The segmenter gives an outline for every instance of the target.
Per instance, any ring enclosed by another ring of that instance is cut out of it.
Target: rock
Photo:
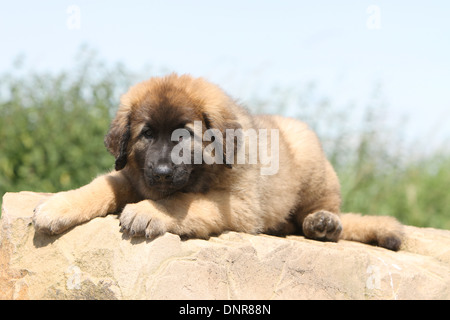
[[[49,236],[35,233],[31,220],[33,207],[48,195],[28,192],[6,193],[3,198],[2,216],[0,222],[0,299],[450,299],[450,231],[410,227],[406,227],[406,238],[401,251],[395,252],[354,242],[325,243],[306,239],[299,236],[279,237],[228,232],[208,240],[181,240],[179,236],[169,233],[152,241],[141,239],[129,239],[119,232],[119,219],[113,215],[95,219],[58,236]]]

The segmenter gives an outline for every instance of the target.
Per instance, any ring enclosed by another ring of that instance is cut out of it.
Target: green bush
[[[430,157],[408,163],[403,167],[378,169],[370,160],[350,169],[338,171],[341,179],[344,200],[343,211],[361,212],[373,214],[382,214],[394,216],[404,223],[417,226],[450,229],[450,199],[449,195],[450,179],[450,156],[436,154]]]
[[[45,192],[54,192],[77,188],[89,182],[97,175],[113,168],[114,158],[104,149],[103,140],[118,104],[119,96],[137,79],[121,65],[105,66],[91,52],[84,50],[80,54],[73,69],[55,74],[22,70],[19,63],[11,72],[0,75],[0,195],[9,192],[25,190]],[[401,124],[392,131],[383,118],[386,103],[377,87],[368,107],[337,106],[319,94],[313,85],[307,85],[302,89],[275,89],[269,99],[255,98],[248,103],[257,111],[288,114],[308,122],[318,133],[342,183],[343,203],[342,212],[361,212],[367,214],[382,214],[395,216],[407,224],[450,229],[450,199],[448,192],[450,185],[450,154],[447,149],[431,154],[421,154],[420,150],[413,151],[399,138],[403,131]],[[354,117],[360,109],[360,128],[353,128],[347,124],[355,123]]]
[[[58,74],[23,72],[15,69],[13,74],[2,74],[0,78],[0,194],[9,191],[31,190],[45,192],[54,192],[76,188],[88,182],[101,172],[112,169],[114,158],[107,152],[103,144],[103,138],[108,129],[111,118],[116,108],[119,94],[127,89],[131,77],[126,74],[121,66],[106,67],[91,57],[80,56],[80,61],[73,70],[62,72]]]
[[[323,144],[324,149],[336,170],[341,181],[343,203],[341,212],[355,212],[367,214],[396,216],[403,223],[417,226],[450,229],[450,149],[445,144],[437,151],[430,152],[424,148],[435,141],[415,141],[407,143],[405,124],[391,124],[386,118],[388,104],[383,97],[381,86],[375,86],[373,94],[368,100],[366,106],[358,108],[350,103],[338,106],[318,93],[314,84],[308,84],[303,89],[293,88],[274,89],[269,99],[255,99],[254,103],[260,112],[274,113],[281,112],[306,121],[318,134]],[[356,122],[360,125],[355,127]]]

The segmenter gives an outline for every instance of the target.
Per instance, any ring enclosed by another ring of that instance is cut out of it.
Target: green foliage
[[[353,169],[342,170],[338,173],[341,179],[344,200],[343,211],[362,212],[366,213],[390,215],[395,216],[404,223],[412,225],[450,229],[450,199],[448,195],[450,184],[450,155],[436,155],[408,163],[403,167],[387,167],[380,169],[366,153],[360,157],[366,159],[363,164],[352,167]]]
[[[0,196],[7,192],[26,190],[46,192],[54,192],[77,188],[89,182],[97,175],[113,168],[114,158],[104,149],[103,140],[121,95],[136,78],[119,65],[109,67],[102,64],[91,52],[84,49],[77,58],[78,62],[73,69],[54,74],[21,70],[20,61],[12,72],[0,75]],[[268,98],[255,98],[248,103],[260,112],[281,113],[299,118],[307,122],[318,132],[327,153],[338,173],[342,184],[343,202],[342,212],[359,212],[367,214],[382,214],[395,216],[407,224],[450,229],[450,198],[447,193],[450,187],[450,154],[446,148],[441,153],[427,154],[409,147],[400,137],[404,130],[401,125],[395,126],[395,130],[390,129],[383,117],[386,105],[377,86],[366,108],[347,105],[342,106],[336,105],[318,93],[314,85],[306,85],[303,90],[286,88],[274,90]],[[360,128],[351,127],[349,123],[361,123]]]
[[[125,91],[129,81],[121,66],[107,68],[90,56],[86,57],[82,54],[78,65],[72,71],[65,71],[55,75],[51,74],[27,72],[21,76],[20,70],[15,70],[14,75],[6,74],[0,75],[0,194],[9,191],[29,190],[47,192],[55,192],[79,187],[92,179],[99,173],[111,169],[114,159],[106,150],[103,144],[103,138],[107,131],[118,100],[118,92]]]
[[[430,152],[426,150],[427,145],[434,141],[422,141],[406,142],[404,124],[389,124],[386,118],[387,112],[386,108],[387,104],[384,100],[379,86],[375,88],[373,96],[369,98],[366,106],[357,108],[352,104],[337,106],[317,93],[315,85],[306,85],[303,91],[287,88],[274,90],[268,99],[256,100],[257,111],[271,113],[282,112],[305,121],[318,133],[327,154],[337,172],[341,182],[343,203],[342,212],[354,212],[368,214],[396,216],[403,223],[417,226],[450,229],[450,149],[444,145],[439,151]],[[357,128],[354,124],[360,124]]]

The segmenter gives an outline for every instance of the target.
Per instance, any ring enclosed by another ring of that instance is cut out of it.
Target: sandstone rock
[[[119,232],[119,221],[115,215],[95,219],[58,236],[49,236],[35,233],[31,222],[32,208],[47,195],[28,192],[5,193],[0,224],[0,299],[450,299],[450,231],[410,227],[406,227],[406,239],[401,251],[395,252],[354,242],[325,243],[306,239],[299,236],[290,236],[285,238],[229,232],[207,240],[181,240],[177,235],[167,234],[153,241],[142,239],[129,239]]]

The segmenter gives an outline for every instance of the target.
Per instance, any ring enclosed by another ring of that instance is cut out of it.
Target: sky
[[[337,105],[353,102],[362,106],[369,98],[377,84],[381,84],[383,96],[388,106],[388,115],[394,119],[407,119],[411,137],[431,137],[438,141],[450,139],[450,1],[382,0],[320,0],[314,1],[292,0],[234,0],[220,1],[206,0],[125,1],[63,0],[29,1],[2,1],[0,8],[0,73],[10,70],[14,60],[20,55],[25,56],[27,67],[35,70],[56,71],[70,68],[81,45],[85,44],[98,51],[101,58],[109,63],[122,62],[132,70],[163,70],[202,76],[218,84],[231,95],[249,102],[253,96],[265,96],[274,87],[303,87],[313,81],[324,96],[328,97]]]

